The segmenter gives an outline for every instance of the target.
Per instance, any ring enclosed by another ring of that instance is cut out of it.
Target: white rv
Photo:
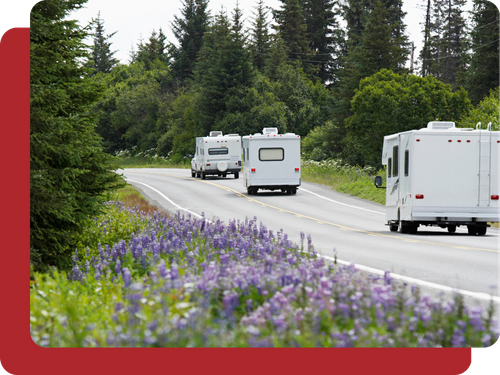
[[[233,174],[236,179],[239,178],[239,173],[241,170],[241,155],[242,151],[241,146],[241,137],[237,134],[229,134],[224,136],[221,131],[211,131],[209,137],[196,137],[196,149],[195,154],[191,161],[191,177],[200,177],[204,180],[207,175],[216,175],[221,177],[225,177],[229,174]]]
[[[399,133],[384,137],[382,163],[387,168],[386,193],[386,219],[391,231],[399,231],[405,233],[415,233],[420,225],[446,227],[451,234],[456,231],[457,226],[466,225],[470,235],[485,235],[490,222],[500,221],[499,190],[499,157],[500,139],[498,131],[491,131],[490,124],[485,130],[480,130],[480,124],[474,129],[455,128],[455,122],[429,122],[426,128]],[[381,184],[381,177],[377,175],[375,184],[378,188]]]
[[[296,194],[297,188],[301,185],[300,156],[300,136],[292,133],[278,134],[278,128],[263,128],[263,134],[259,133],[242,137],[243,151],[243,183],[247,190],[248,194],[256,194],[259,189],[268,190],[280,190],[289,194]]]

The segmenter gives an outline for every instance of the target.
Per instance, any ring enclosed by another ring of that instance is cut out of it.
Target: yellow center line
[[[466,250],[482,251],[500,253],[500,251],[496,250],[463,246],[446,244],[414,239],[401,238],[397,236],[373,232],[348,227],[339,224],[333,223],[301,214],[292,211],[277,207],[264,203],[238,191],[233,189],[210,181],[202,180],[190,177],[186,177],[164,173],[144,172],[135,172],[133,173],[154,174],[185,179],[209,184],[227,191],[232,192],[241,197],[265,207],[280,211],[280,212],[287,213],[314,221],[319,224],[324,224],[336,227],[342,230],[346,230],[366,234],[373,236],[377,236],[401,240],[408,242],[420,243],[430,245],[436,245]]]

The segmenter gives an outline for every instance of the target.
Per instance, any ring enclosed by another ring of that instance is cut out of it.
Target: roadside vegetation
[[[33,340],[42,347],[488,347],[499,337],[498,323],[495,319],[493,305],[488,309],[466,306],[459,295],[449,299],[423,295],[420,290],[393,280],[388,272],[383,276],[374,276],[349,267],[326,261],[316,254],[310,237],[301,232],[301,244],[292,243],[283,231],[273,232],[255,218],[225,223],[215,218],[211,221],[178,215],[173,216],[148,208],[147,203],[129,187],[120,191],[119,195],[127,204],[117,201],[106,202],[103,215],[88,221],[73,255],[73,267],[69,273],[54,270],[46,274],[34,273],[30,293],[30,329]]]

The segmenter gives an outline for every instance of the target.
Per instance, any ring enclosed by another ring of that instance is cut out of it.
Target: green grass
[[[302,171],[301,176],[303,181],[316,183],[328,186],[337,191],[385,205],[385,189],[377,189],[374,184],[373,180],[376,175],[381,175],[385,181],[385,171],[383,170],[377,172],[372,168],[362,168],[344,165],[339,161],[331,160],[327,160],[319,162],[308,160],[302,161]]]
[[[190,159],[186,159],[181,161],[171,161],[165,158],[144,156],[140,155],[141,156],[135,156],[119,157],[119,164],[121,168],[179,168],[186,169],[190,168]]]

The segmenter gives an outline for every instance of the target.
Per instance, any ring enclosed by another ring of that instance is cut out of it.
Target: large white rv
[[[384,137],[382,164],[386,166],[386,217],[390,230],[406,233],[415,233],[420,225],[446,227],[451,234],[456,231],[457,226],[466,225],[470,235],[485,235],[490,222],[498,222],[500,218],[499,197],[500,192],[499,181],[499,157],[500,139],[498,131],[491,131],[489,123],[487,129],[481,130],[479,123],[475,129],[456,128],[454,122],[441,122],[429,122],[426,128],[389,135]],[[375,184],[378,188],[381,184],[381,177],[377,175]]]
[[[259,133],[242,137],[243,151],[243,183],[247,190],[248,194],[256,194],[259,189],[268,190],[280,190],[288,194],[296,194],[297,188],[301,185],[300,156],[300,136],[292,133],[278,134],[278,128],[264,128],[263,133]]]
[[[242,151],[241,144],[241,137],[237,134],[229,134],[224,136],[221,131],[211,131],[209,137],[196,137],[196,149],[195,154],[191,161],[191,177],[199,177],[203,179],[208,175],[216,175],[221,177],[225,177],[229,174],[233,174],[235,178],[239,178],[239,174],[242,165],[241,160],[241,155]]]

